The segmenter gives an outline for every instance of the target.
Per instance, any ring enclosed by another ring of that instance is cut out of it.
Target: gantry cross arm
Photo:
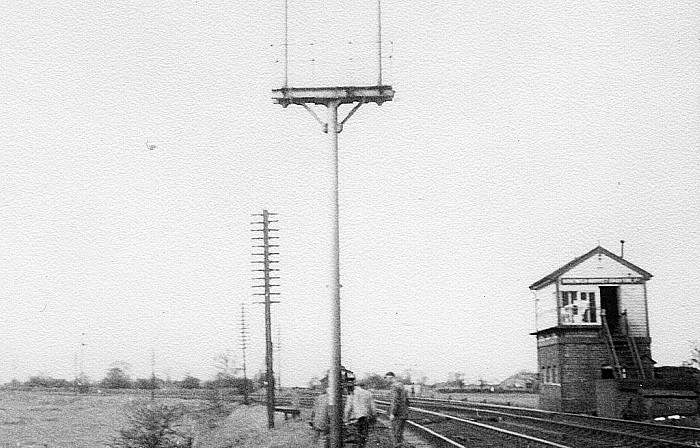
[[[393,99],[394,92],[391,86],[387,85],[374,86],[322,87],[292,87],[276,89],[272,89],[272,97],[273,101],[285,107],[291,104],[303,105],[304,104],[314,104],[327,105],[333,102],[341,104],[348,104],[357,102],[382,104]]]
[[[274,89],[272,97],[275,102],[285,107],[294,104],[303,106],[322,127],[324,132],[328,133],[328,124],[322,121],[308,104],[315,104],[337,107],[342,104],[351,104],[356,103],[345,118],[337,126],[337,133],[342,131],[343,126],[362,104],[371,103],[382,104],[393,99],[394,92],[391,86],[385,85],[378,86],[358,87],[355,86],[349,87],[289,88]]]

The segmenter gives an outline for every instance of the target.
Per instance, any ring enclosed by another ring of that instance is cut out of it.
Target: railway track
[[[460,448],[572,448],[573,447],[504,429],[494,427],[490,425],[475,421],[445,414],[435,411],[412,408],[413,414],[419,413],[423,418],[413,418],[407,422],[407,426],[422,439],[427,442],[425,446],[434,446]],[[300,397],[299,404],[303,407],[312,407],[315,394],[309,394]],[[387,403],[377,399],[380,414],[386,412],[381,408],[386,407]],[[426,419],[430,419],[429,424],[421,424],[426,423]]]
[[[560,413],[498,405],[489,405],[481,403],[470,403],[441,400],[412,399],[412,419],[423,426],[437,429],[443,425],[444,417],[436,417],[431,412],[483,424],[492,427],[576,448],[617,447],[700,447],[700,429],[694,428],[660,425],[624,420],[601,418],[575,414]]]
[[[575,448],[570,446],[513,431],[439,412],[415,408],[411,408],[413,417],[407,422],[407,426],[420,437],[430,442],[435,446],[461,448]],[[417,418],[416,413],[422,417]]]

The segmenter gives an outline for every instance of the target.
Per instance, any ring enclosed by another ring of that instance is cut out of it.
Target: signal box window
[[[587,307],[585,310],[583,317],[583,322],[590,323],[596,323],[597,320],[596,315],[596,298],[594,292],[581,292],[581,302],[587,302]]]
[[[597,316],[598,308],[597,310],[596,296],[595,292],[581,291],[561,291],[561,300],[562,304],[561,311],[562,324],[596,324],[598,321]]]

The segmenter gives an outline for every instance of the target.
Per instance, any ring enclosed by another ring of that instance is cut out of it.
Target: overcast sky
[[[654,275],[647,285],[653,357],[661,365],[680,365],[700,336],[700,158],[699,151],[700,7],[697,2],[485,2],[477,1],[407,2],[383,0],[383,79],[397,91],[392,103],[362,106],[340,133],[340,201],[343,364],[362,377],[365,372],[411,371],[442,382],[449,372],[464,372],[467,381],[500,380],[520,369],[536,370],[534,300],[527,286],[599,244],[616,253],[625,239],[625,258]],[[329,146],[319,124],[302,107],[273,105],[270,96],[282,84],[283,2],[143,1],[128,2],[14,2],[4,6],[0,48],[0,382],[39,374],[72,378],[81,363],[92,379],[100,379],[115,360],[130,363],[134,377],[148,377],[154,350],[157,374],[178,379],[187,374],[210,379],[216,355],[231,349],[239,364],[240,307],[253,302],[251,213],[279,212],[281,302],[273,308],[273,334],[280,334],[282,385],[302,385],[328,368],[330,360],[330,307],[328,287],[331,199]],[[377,83],[375,1],[330,2],[289,0],[290,86]],[[248,372],[264,369],[264,320],[261,305],[248,305]]]

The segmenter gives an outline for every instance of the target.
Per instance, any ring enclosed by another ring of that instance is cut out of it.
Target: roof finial
[[[620,240],[621,246],[621,251],[620,258],[624,258],[624,245],[625,241],[624,240]]]

